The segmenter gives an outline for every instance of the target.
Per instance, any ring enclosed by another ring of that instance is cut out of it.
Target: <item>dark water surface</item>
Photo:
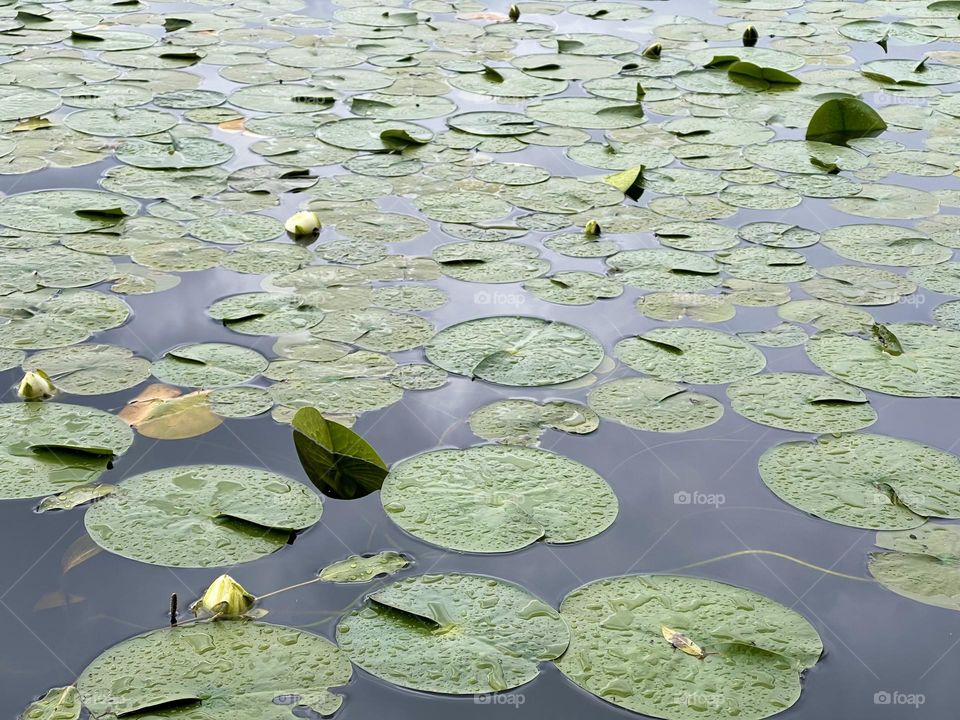
[[[772,445],[801,437],[794,433],[761,427],[728,410],[720,422],[702,430],[675,435],[639,432],[607,420],[588,437],[547,431],[541,445],[594,468],[614,487],[622,508],[612,528],[591,540],[564,547],[534,546],[505,556],[457,555],[420,542],[387,520],[376,494],[357,501],[326,500],[322,521],[277,554],[228,570],[252,593],[259,594],[312,577],[318,569],[350,554],[396,549],[415,558],[415,571],[461,571],[488,574],[514,581],[556,606],[571,589],[602,576],[669,571],[718,556],[754,548],[783,553],[838,572],[864,577],[875,533],[828,523],[787,506],[766,489],[757,473],[757,458]],[[64,564],[88,546],[81,510],[35,515],[36,500],[0,502],[0,718],[11,719],[50,686],[69,684],[103,650],[138,633],[164,625],[170,593],[194,599],[220,571],[172,569],[146,565],[102,552],[64,572]],[[773,556],[744,555],[683,571],[753,589],[805,615],[824,639],[825,656],[807,675],[801,701],[780,716],[785,720],[958,717],[960,702],[960,614],[905,599],[876,584],[832,576]],[[638,717],[581,691],[548,662],[535,681],[487,701],[415,693],[385,683],[356,668],[338,717],[348,720],[388,717],[401,719]],[[361,417],[355,428],[377,448],[387,463],[439,447],[465,447],[479,442],[465,422],[471,410],[497,399],[512,397],[584,399],[588,389],[510,389],[453,376],[441,390],[407,393],[400,403]],[[219,340],[251,346],[269,355],[273,339],[233,334],[203,312],[218,297],[258,288],[260,278],[219,270],[183,274],[181,286],[163,293],[127,298],[136,313],[128,325],[97,337],[152,359],[181,343]],[[262,467],[306,481],[292,443],[290,428],[265,417],[228,421],[205,436],[183,441],[157,441],[140,436],[103,480],[111,483],[147,470],[189,463],[235,463]],[[555,318],[586,327],[610,349],[619,338],[656,326],[632,307],[641,290],[628,287],[620,298],[580,308],[547,304],[524,292],[518,284],[485,286],[442,278],[436,283],[451,295],[451,303],[428,315],[438,328],[472,317],[516,313]],[[907,399],[866,392],[880,419],[869,431],[910,439],[948,450],[957,450],[955,400]],[[338,617],[383,581],[367,585],[315,584],[268,600],[269,621],[307,629],[332,639]],[[810,200],[784,213],[740,211],[729,223],[779,219],[818,230],[857,220],[832,210],[824,200]],[[50,187],[94,187],[107,162],[75,170],[49,170],[0,182],[5,193]],[[931,322],[930,311],[946,298],[921,290],[916,303],[869,309],[879,321],[908,320]],[[562,148],[532,148],[499,159],[538,164],[560,175],[589,170],[563,160]],[[563,30],[622,33],[646,44],[649,24],[634,28],[564,15],[537,21],[564,23]],[[712,327],[730,332],[767,328],[778,323],[775,308],[739,308],[735,319]],[[770,371],[817,371],[800,348],[764,349]],[[649,2],[659,16],[688,15],[718,22],[704,2]],[[450,241],[434,224],[432,232],[396,251],[427,256],[434,245]],[[603,260],[574,260],[543,250],[555,269],[603,270]],[[886,182],[931,188],[956,186],[956,178],[928,180],[892,175]],[[116,411],[136,392],[132,390],[82,401]],[[836,264],[840,259],[825,247],[802,250],[814,267]],[[917,706],[876,703],[875,695],[882,692],[919,695]],[[658,246],[650,233],[618,238],[625,249]],[[677,493],[714,495],[718,504],[679,504]],[[510,106],[485,104],[453,91],[460,110]],[[281,219],[294,210],[298,197],[286,194],[283,206],[265,212]],[[389,198],[381,208],[400,212],[413,207],[405,199]],[[260,161],[242,150],[227,168],[238,168]],[[242,149],[252,139],[213,131]],[[401,362],[422,361],[422,350],[394,355]],[[886,134],[916,148],[921,135]],[[315,2],[307,12],[329,18],[330,6]],[[17,371],[0,375],[0,387],[14,384]],[[231,84],[213,77],[209,89],[231,88]],[[882,57],[882,50],[870,47],[860,59]],[[536,246],[542,234],[532,233],[522,240]],[[620,366],[607,377],[632,375]],[[56,597],[70,602],[46,608]],[[443,119],[423,123],[439,128]]]

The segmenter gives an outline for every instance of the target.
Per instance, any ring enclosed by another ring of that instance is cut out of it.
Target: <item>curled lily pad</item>
[[[817,662],[824,647],[815,629],[801,615],[776,602],[751,591],[711,580],[671,575],[634,575],[597,580],[576,589],[565,597],[559,610],[571,629],[571,645],[556,665],[576,684],[604,700],[641,714],[672,720],[689,720],[711,714],[757,720],[779,713],[800,699],[802,672]],[[639,648],[643,648],[645,663],[622,662]]]
[[[580,378],[595,369],[603,359],[603,349],[588,333],[574,326],[533,317],[504,316],[475,319],[451,326],[437,333],[426,345],[426,353],[429,360],[447,371],[504,385],[533,386],[557,384]]]
[[[204,343],[178,347],[169,351],[159,360],[153,363],[151,370],[152,374],[163,382],[184,386],[211,388],[240,384],[252,379],[267,368],[268,362],[261,354],[249,348],[225,343]]]
[[[284,476],[253,468],[225,465],[193,465],[152,471],[128,478],[120,483],[114,493],[88,510],[85,517],[87,530],[98,545],[113,553],[143,562],[174,567],[213,567],[249,561],[276,551],[286,545],[293,533],[310,527],[320,519],[322,508],[320,498],[304,486]]]
[[[851,433],[840,435],[823,435],[812,442],[805,441],[785,443],[768,450],[759,461],[760,476],[769,488],[786,502],[800,509],[830,521],[854,527],[891,530],[918,527],[929,517],[958,518],[960,514],[960,459],[950,453],[903,439],[864,433]]]
[[[292,719],[296,708],[327,716],[337,711],[344,699],[329,689],[348,683],[353,672],[348,657],[322,637],[293,628],[257,622],[227,621],[199,623],[157,630],[129,639],[105,651],[84,670],[77,682],[80,697],[94,718],[118,713],[186,720],[197,715],[217,720],[244,715]],[[207,667],[206,673],[190,672],[190,668]]]
[[[466,695],[497,692],[520,686],[539,675],[539,663],[560,657],[569,642],[569,631],[558,613],[546,603],[514,583],[484,576],[453,573],[438,575],[422,575],[398,581],[371,595],[365,604],[342,618],[337,628],[337,642],[355,664],[374,675],[402,687],[447,694]]]
[[[403,529],[424,541],[462,552],[510,552],[540,541],[552,544],[572,543],[595,536],[608,527],[617,515],[618,507],[616,496],[604,479],[587,467],[560,455],[538,449],[515,446],[483,445],[465,449],[438,450],[417,455],[393,466],[381,489],[381,501],[390,518]]]
[[[873,424],[878,417],[862,391],[830,377],[805,373],[779,372],[761,374],[740,380],[730,385],[727,392],[733,410],[748,419],[763,425],[800,432],[840,433],[861,429]]]
[[[616,346],[614,352],[625,363],[635,370],[651,375],[660,379],[700,384],[718,384],[727,383],[759,372],[766,366],[766,359],[762,353],[736,337],[712,329],[683,327],[655,328],[644,334],[622,340]]]
[[[298,455],[307,475],[317,488],[329,496],[344,499],[355,499],[367,495],[380,488],[387,473],[387,467],[372,446],[352,430],[338,423],[326,420],[317,408],[303,407],[298,410],[291,422],[294,429],[294,441]]]
[[[321,570],[319,574],[320,579],[328,582],[345,583],[364,583],[379,577],[383,577],[395,574],[411,565],[411,560],[401,553],[394,551],[384,551],[379,553],[367,555],[354,555],[328,565]]]
[[[599,427],[599,418],[593,410],[576,402],[558,400],[541,403],[525,399],[510,399],[493,402],[473,412],[469,420],[471,431],[479,437],[508,445],[538,445],[543,432],[548,429],[577,434],[589,434]]]
[[[858,386],[893,395],[912,397],[960,397],[960,332],[924,323],[896,323],[888,326],[874,325],[869,335],[852,335],[833,332],[821,332],[811,338],[807,344],[807,353],[813,363],[835,377]],[[887,341],[890,335],[894,342]]]
[[[960,592],[957,561],[960,544],[960,533],[957,525],[930,522],[920,527],[908,530],[877,532],[875,544],[886,551],[872,553],[869,558],[868,569],[871,575],[887,589],[915,601],[952,610],[960,610]]]
[[[716,422],[722,417],[724,410],[723,405],[711,396],[691,391],[676,383],[646,378],[623,378],[606,382],[590,392],[588,399],[588,405],[601,416],[635,429],[654,432],[684,432],[704,428]]]
[[[27,498],[58,493],[74,487],[94,483],[114,457],[123,454],[133,442],[133,435],[123,422],[110,414],[93,408],[56,402],[0,404],[0,418],[7,429],[0,451],[3,459],[0,475],[0,497],[7,499]]]

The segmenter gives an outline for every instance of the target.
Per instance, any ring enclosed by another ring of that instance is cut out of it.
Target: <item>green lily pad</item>
[[[339,583],[365,583],[377,578],[395,574],[409,566],[412,560],[397,551],[384,551],[370,555],[352,555],[342,560],[329,564],[320,571],[319,576],[322,581]]]
[[[960,332],[924,323],[895,323],[887,326],[874,325],[874,332],[867,336],[849,335],[836,332],[822,332],[810,338],[807,344],[807,354],[813,363],[833,376],[857,386],[892,395],[911,397],[960,397]],[[883,330],[893,334],[896,344],[892,348],[877,333]]]
[[[805,344],[809,336],[802,327],[789,323],[781,323],[766,330],[737,332],[737,336],[753,345],[779,348],[794,347]]]
[[[931,523],[913,529],[877,533],[875,544],[889,552],[874,552],[869,557],[868,570],[875,579],[889,590],[912,600],[938,607],[960,611],[960,593],[957,564],[958,551],[958,527],[954,524]]]
[[[693,292],[712,287],[720,283],[720,266],[713,258],[695,253],[669,249],[642,249],[624,251],[607,258],[606,262],[611,270],[610,276],[624,283],[649,290]]]
[[[311,304],[306,298],[299,295],[262,292],[255,292],[230,296],[217,301],[207,309],[207,313],[213,318],[221,321],[233,331],[251,335],[281,335],[307,329],[319,323],[323,318],[325,313],[322,309]]]
[[[624,363],[636,370],[663,380],[701,384],[724,384],[758,373],[766,366],[764,354],[734,336],[711,329],[686,327],[655,328],[641,335],[626,338],[617,343],[614,352]]]
[[[150,376],[150,364],[148,360],[136,356],[126,348],[102,344],[81,344],[65,348],[50,349],[33,354],[22,363],[24,371],[42,370],[46,372],[59,390],[67,393],[81,395],[94,395],[118,392],[140,384]]]
[[[291,422],[294,430],[294,443],[305,472],[315,486],[328,496],[343,499],[356,499],[379,490],[388,471],[387,467],[374,448],[355,432],[341,424],[326,420],[317,408],[303,407],[296,412]]]
[[[42,190],[0,198],[0,224],[19,230],[50,233],[82,233],[110,228],[119,224],[127,217],[136,215],[139,209],[138,203],[120,195],[90,190]]]
[[[418,690],[457,695],[495,693],[522,685],[539,675],[539,663],[561,656],[569,641],[569,631],[557,612],[543,601],[515,584],[486,576],[450,573],[417,576],[395,582],[370,596],[363,606],[348,613],[337,626],[337,642],[357,666],[391,683]]]
[[[540,257],[536,249],[525,244],[506,242],[462,242],[440,245],[434,248],[433,257],[438,263],[444,275],[468,282],[497,283],[506,283],[532,279],[544,274],[550,269],[550,262]]]
[[[549,277],[528,280],[524,285],[525,289],[540,298],[549,302],[567,305],[589,305],[600,299],[615,298],[622,294],[623,286],[618,282],[597,273],[582,271],[557,272]]]
[[[830,377],[805,373],[777,372],[752,376],[733,383],[727,388],[727,394],[734,411],[752,421],[767,426],[800,432],[839,433],[857,430],[870,426],[877,420],[877,414],[862,391]]]
[[[812,442],[804,441],[785,443],[768,450],[759,461],[760,477],[777,496],[797,508],[832,522],[855,527],[890,530],[914,528],[924,523],[927,517],[960,518],[960,459],[950,453],[903,439],[864,433],[850,433],[841,435],[823,435]]]
[[[604,358],[603,348],[588,333],[574,326],[533,317],[517,316],[499,316],[470,320],[442,329],[426,344],[425,351],[429,360],[447,371],[504,385],[521,386],[536,386],[557,384],[577,379],[593,371]]]
[[[460,552],[504,553],[520,549],[538,541],[554,544],[567,544],[587,539],[600,533],[612,523],[618,512],[616,495],[603,478],[587,467],[560,455],[542,450],[517,446],[483,445],[465,449],[436,450],[418,455],[394,465],[383,483],[380,499],[389,517],[402,528],[421,540]]]
[[[635,575],[601,579],[577,588],[565,597],[559,609],[571,630],[571,645],[557,664],[560,670],[577,685],[606,701],[640,714],[671,720],[689,720],[710,715],[756,720],[777,714],[794,704],[801,695],[801,674],[817,662],[824,648],[816,630],[803,616],[774,601],[749,590],[711,580],[671,575]],[[642,648],[646,662],[625,664],[622,660]]]
[[[101,718],[115,713],[136,715],[145,718],[170,718],[184,720],[200,716],[214,720],[224,720],[245,715],[280,720],[292,718],[294,708],[327,716],[337,711],[344,699],[328,689],[348,683],[353,672],[348,657],[333,644],[322,637],[293,628],[257,622],[225,621],[199,623],[151,631],[111,647],[87,666],[76,683],[80,696],[93,717]],[[207,672],[195,673],[190,668],[205,667]]]
[[[86,510],[85,525],[93,540],[104,549],[119,555],[146,563],[176,567],[214,567],[245,562],[273,553],[286,545],[293,533],[309,528],[320,519],[322,508],[320,498],[303,485],[281,475],[253,468],[225,465],[194,465],[155,470],[125,479],[110,496]]]
[[[599,427],[599,417],[586,406],[570,401],[550,401],[543,403],[525,399],[509,399],[494,402],[478,409],[471,414],[469,420],[471,431],[479,437],[503,444],[537,446],[545,429],[549,429],[576,434],[589,434]]]
[[[900,266],[916,266],[933,265],[949,260],[952,256],[950,249],[937,243],[924,234],[910,229],[892,225],[864,224],[860,225],[845,225],[832,228],[823,233],[822,240],[823,244],[845,258],[874,264]]]
[[[700,322],[709,323],[725,322],[735,316],[736,310],[733,304],[723,295],[711,295],[699,293],[669,292],[655,292],[640,297],[636,303],[637,310],[647,318],[664,321],[677,321],[686,318]]]
[[[848,139],[867,137],[874,137],[887,129],[887,125],[877,111],[856,97],[840,97],[828,100],[819,107],[810,119],[806,132],[807,140],[842,144]]]
[[[590,392],[588,399],[588,405],[601,416],[635,429],[653,432],[684,432],[704,428],[718,421],[722,417],[724,410],[723,405],[711,396],[691,391],[676,383],[646,378],[623,378],[606,382]]]
[[[123,421],[108,413],[92,408],[56,402],[0,403],[0,418],[7,430],[0,452],[3,458],[0,480],[0,499],[15,499],[35,497],[59,493],[73,487],[95,483],[114,456],[122,455],[133,443],[133,433]]]
[[[120,326],[130,317],[131,309],[123,300],[105,293],[80,289],[58,290],[41,289],[30,293],[12,292],[0,298],[0,318],[6,320],[0,340],[0,347],[14,349],[44,349],[64,347],[82,342],[95,333]]]
[[[151,366],[151,373],[161,381],[176,385],[192,387],[211,388],[242,384],[254,378],[267,368],[268,361],[257,351],[241,346],[223,343],[202,343],[181,346],[169,351]]]
[[[892,304],[901,300],[903,296],[909,295],[917,289],[916,283],[899,274],[872,268],[848,265],[823,268],[818,270],[818,277],[800,283],[800,288],[813,297],[826,301],[844,304],[873,306]]]

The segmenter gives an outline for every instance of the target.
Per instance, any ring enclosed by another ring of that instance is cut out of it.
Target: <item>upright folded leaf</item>
[[[878,113],[863,101],[851,96],[831,99],[822,104],[811,118],[806,133],[806,140],[842,144],[850,139],[876,136],[887,129],[887,125]]]

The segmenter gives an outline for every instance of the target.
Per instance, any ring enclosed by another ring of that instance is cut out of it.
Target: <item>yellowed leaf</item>
[[[243,132],[245,129],[244,123],[246,118],[237,118],[232,120],[222,122],[217,125],[219,129],[225,132]]]
[[[49,119],[42,117],[32,117],[21,121],[12,128],[12,132],[24,132],[51,127],[52,123]]]
[[[665,626],[661,626],[662,636],[676,648],[689,655],[699,658],[705,657],[706,653],[686,635]]]
[[[196,437],[212,430],[221,424],[223,419],[212,411],[208,403],[209,391],[195,391],[184,395],[176,388],[161,384],[154,384],[149,386],[123,408],[118,415],[142,435],[157,439],[183,439]]]

